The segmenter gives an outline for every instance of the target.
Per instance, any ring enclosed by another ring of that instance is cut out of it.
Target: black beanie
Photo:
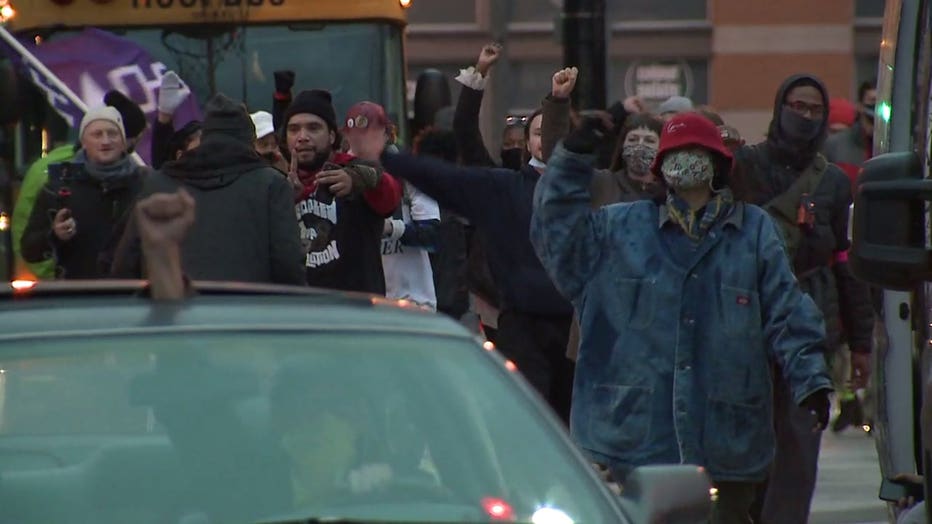
[[[115,90],[108,91],[104,98],[105,105],[113,107],[121,114],[123,121],[127,139],[131,139],[136,137],[146,130],[146,119],[145,115],[139,106],[120,92]]]
[[[169,160],[174,159],[177,153],[185,150],[189,141],[194,134],[202,130],[203,124],[197,120],[192,120],[179,129],[174,132],[168,143]]]
[[[318,89],[301,91],[294,99],[286,111],[283,120],[285,128],[289,121],[294,115],[304,113],[312,114],[321,118],[327,125],[331,131],[338,132],[338,127],[336,121],[336,114],[332,101],[332,97],[329,91]]]
[[[234,101],[222,93],[218,93],[209,99],[205,106],[205,119],[202,126],[202,135],[205,141],[212,135],[221,134],[234,138],[252,145],[256,139],[255,127],[248,113],[243,105]]]

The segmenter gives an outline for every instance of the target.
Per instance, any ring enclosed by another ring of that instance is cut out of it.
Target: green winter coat
[[[18,264],[23,264],[38,279],[55,279],[55,261],[51,259],[36,263],[29,263],[22,260],[21,240],[39,193],[47,183],[48,177],[47,169],[50,164],[70,161],[75,153],[73,144],[67,144],[53,149],[46,157],[38,159],[28,169],[20,189],[19,195],[14,208],[12,221],[13,243],[14,253]]]

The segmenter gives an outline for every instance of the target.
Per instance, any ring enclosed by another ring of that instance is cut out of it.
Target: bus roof
[[[365,20],[380,20],[401,25],[405,24],[406,16],[399,0],[139,0],[12,0],[11,4],[16,13],[8,25],[17,32],[52,27],[67,27],[71,28],[203,24],[207,23],[230,24],[290,22],[294,23]]]

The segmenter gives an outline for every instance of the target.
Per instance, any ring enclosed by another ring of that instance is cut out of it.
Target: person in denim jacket
[[[695,112],[675,116],[663,128],[659,150],[652,169],[669,189],[666,199],[617,204],[592,210],[589,191],[594,152],[602,134],[600,122],[590,119],[558,147],[536,189],[531,227],[531,242],[556,286],[579,310],[582,335],[572,403],[571,433],[593,462],[607,467],[620,483],[634,467],[651,464],[686,463],[704,467],[720,491],[711,522],[747,522],[757,483],[763,481],[774,456],[775,442],[772,420],[771,368],[780,365],[796,402],[812,411],[814,432],[827,425],[831,382],[823,354],[825,331],[822,315],[810,298],[802,293],[787,260],[779,231],[763,209],[735,201],[725,182],[733,160],[714,125]]]

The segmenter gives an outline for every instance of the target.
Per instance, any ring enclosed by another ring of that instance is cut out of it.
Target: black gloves
[[[276,92],[283,93],[288,93],[294,85],[295,79],[295,72],[288,70],[274,71],[275,88]]]
[[[623,126],[627,118],[631,113],[627,110],[622,102],[618,101],[608,108],[607,113],[611,114],[615,129],[621,129]]]
[[[809,411],[816,420],[816,424],[814,424],[813,431],[817,432],[823,430],[827,427],[830,413],[830,403],[829,396],[830,390],[826,389],[822,389],[813,393],[802,401],[801,406]]]
[[[571,132],[564,140],[564,147],[571,152],[581,154],[593,154],[605,138],[607,132],[604,121],[600,118],[595,116],[588,116],[583,118],[578,128]]]

